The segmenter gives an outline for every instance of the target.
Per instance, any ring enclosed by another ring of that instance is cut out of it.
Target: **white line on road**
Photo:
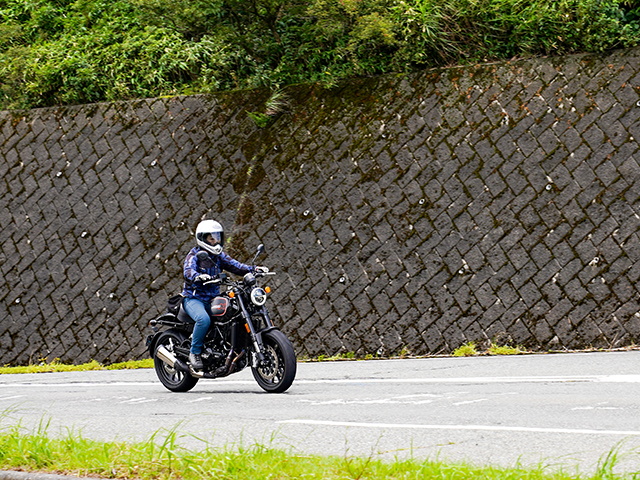
[[[519,427],[497,426],[473,425],[433,425],[411,424],[373,423],[330,421],[303,419],[284,420],[275,423],[323,426],[353,427],[383,429],[407,429],[438,430],[459,430],[492,431],[524,432],[533,433],[552,433],[575,434],[602,435],[635,436],[640,435],[640,431],[605,430],[585,429],[538,428],[534,427]]]
[[[596,383],[640,383],[640,375],[593,375],[591,376],[532,376],[510,377],[466,377],[444,378],[351,378],[329,379],[300,379],[295,381],[293,385],[318,384],[459,384],[489,384],[530,383],[571,383],[575,382]],[[69,388],[78,387],[102,387],[125,386],[131,387],[148,386],[161,386],[160,381],[156,382],[91,382],[39,383],[0,383],[0,388],[5,387]],[[250,385],[256,382],[248,380],[213,380],[207,385]]]
[[[45,387],[54,388],[58,388],[62,387],[66,388],[75,387],[101,387],[124,386],[138,387],[141,386],[155,386],[162,385],[158,382],[69,382],[65,383],[0,383],[0,387],[36,387],[41,388]]]
[[[451,405],[457,406],[470,404],[482,402],[487,401],[489,400],[484,398],[483,399],[479,399],[466,401],[456,402],[458,403],[454,403]]]
[[[357,383],[441,383],[450,384],[454,383],[463,384],[512,383],[550,383],[554,382],[561,383],[586,382],[599,383],[640,383],[640,375],[594,375],[590,376],[533,376],[511,377],[466,377],[444,378],[368,378],[334,379],[300,380],[294,383],[332,383],[336,384]]]
[[[118,402],[120,404],[138,404],[143,403],[154,402],[158,400],[159,399],[149,399],[145,397],[140,397],[142,398],[134,398]]]

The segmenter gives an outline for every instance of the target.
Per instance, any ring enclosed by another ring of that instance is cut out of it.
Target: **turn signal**
[[[248,324],[245,323],[245,327],[248,333],[250,333],[250,329]]]
[[[235,297],[235,293],[232,291],[230,292],[228,293],[230,294],[228,294],[230,298],[234,298]]]
[[[271,290],[270,287],[266,286],[268,287],[264,287],[266,288],[264,289],[266,293],[270,293]]]

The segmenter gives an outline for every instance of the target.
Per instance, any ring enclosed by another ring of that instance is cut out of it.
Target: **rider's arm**
[[[224,252],[220,254],[220,265],[222,269],[236,275],[243,275],[250,272],[254,272],[254,268],[250,266],[240,262],[232,258]]]
[[[185,260],[183,272],[185,280],[190,284],[194,282],[195,278],[202,273],[197,271],[197,265],[196,250],[194,249],[189,252]]]

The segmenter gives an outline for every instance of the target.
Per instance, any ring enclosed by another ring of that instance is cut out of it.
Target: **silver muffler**
[[[160,345],[156,350],[156,357],[166,364],[177,370],[182,372],[191,374],[192,372],[190,368],[186,364],[179,360],[170,352],[163,346],[165,345]]]
[[[177,363],[178,359],[161,344],[156,350],[156,356],[162,361],[170,366],[175,368],[176,361]]]

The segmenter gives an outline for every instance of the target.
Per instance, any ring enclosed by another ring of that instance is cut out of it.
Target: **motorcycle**
[[[234,281],[225,274],[205,283],[225,286],[227,290],[211,301],[211,324],[205,338],[202,353],[203,369],[196,371],[189,363],[191,336],[195,323],[182,307],[182,296],[177,295],[168,300],[168,312],[148,322],[154,333],[147,337],[147,348],[154,361],[155,371],[162,384],[168,389],[175,392],[186,392],[192,389],[201,378],[221,378],[238,372],[250,365],[254,377],[261,388],[270,393],[283,393],[290,387],[296,375],[296,356],[291,342],[273,323],[265,305],[270,288],[261,288],[257,280],[276,273],[273,272],[246,273],[240,281]],[[265,251],[261,243],[251,263],[255,265],[256,258]],[[205,251],[198,254],[206,257]]]

